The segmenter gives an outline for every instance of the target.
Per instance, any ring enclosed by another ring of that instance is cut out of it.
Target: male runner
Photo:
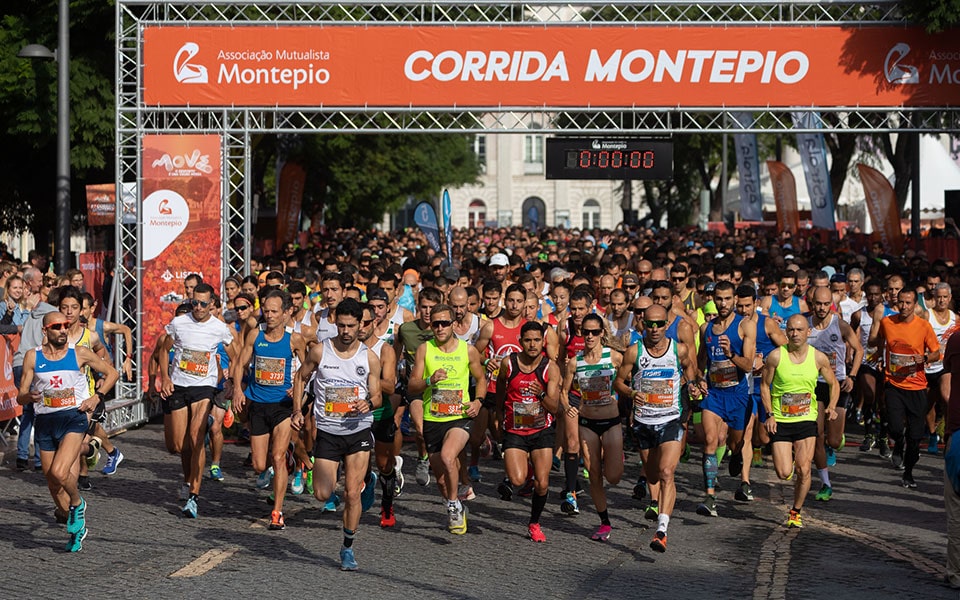
[[[761,309],[764,314],[774,319],[779,325],[782,330],[786,328],[786,319],[795,314],[806,314],[809,310],[803,298],[795,295],[798,285],[796,273],[786,270],[781,273],[779,280],[779,287],[776,295],[765,297],[761,302]]]

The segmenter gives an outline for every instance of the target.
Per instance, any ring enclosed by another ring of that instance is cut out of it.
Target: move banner
[[[904,243],[897,206],[895,192],[886,177],[875,169],[861,163],[857,165],[858,170],[865,194],[865,199],[874,229],[874,236],[879,238],[885,252],[895,255],[899,255],[903,253]]]
[[[767,164],[776,205],[777,219],[777,227],[779,232],[789,232],[796,235],[799,228],[799,217],[796,186],[796,181],[790,169],[783,162],[768,160]]]
[[[97,303],[97,311],[93,316],[99,316],[107,303],[103,297],[110,292],[102,288],[105,277],[105,263],[109,260],[112,264],[114,251],[81,252],[78,257],[79,263],[79,268],[83,274],[85,290],[91,294]]]
[[[452,208],[451,201],[448,190],[444,188],[442,195],[442,213],[444,221],[444,236],[446,244],[447,260],[450,265],[453,266],[452,220]]]
[[[306,175],[305,169],[297,163],[285,162],[279,177],[277,203],[276,239],[278,247],[296,241],[299,228]]]
[[[0,367],[2,367],[2,374],[0,374],[0,421],[6,421],[18,417],[22,414],[22,406],[17,402],[18,391],[14,381],[12,363],[14,351],[19,342],[19,335],[9,336],[9,335],[0,336]]]
[[[795,134],[804,172],[807,189],[811,205],[811,218],[814,227],[831,231],[836,231],[835,213],[832,189],[827,161],[827,153],[823,133],[799,133]],[[819,114],[814,112],[792,112],[792,118],[796,129],[820,129]]]
[[[437,254],[442,253],[442,248],[440,238],[439,226],[436,211],[432,203],[425,201],[421,201],[416,207],[414,213],[414,221],[424,234],[430,246]]]
[[[740,218],[745,221],[762,221],[762,199],[756,134],[750,133],[738,133],[733,135],[738,169],[740,208]],[[751,128],[755,122],[751,113],[745,112],[731,113],[734,122],[732,126],[737,129],[744,129]]]
[[[546,107],[726,107],[859,106],[863,107],[956,106],[960,40],[955,30],[931,35],[919,27],[889,26],[847,27],[825,25],[802,27],[750,24],[735,27],[649,24],[557,25],[354,25],[281,26],[269,23],[247,26],[145,26],[142,36],[143,106],[295,107],[444,107],[481,108]]]
[[[116,220],[116,186],[112,183],[107,184],[93,184],[85,186],[87,206],[87,222],[89,226],[100,226],[113,225]]]
[[[221,195],[221,137],[217,135],[147,135],[142,138],[142,178],[139,218],[142,228],[140,249],[143,268],[141,276],[141,316],[143,355],[141,364],[146,365],[159,335],[173,317],[176,306],[184,300],[183,278],[192,273],[197,273],[216,290],[220,289],[222,264]]]

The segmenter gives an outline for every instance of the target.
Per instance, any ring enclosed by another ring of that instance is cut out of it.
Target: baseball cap
[[[389,302],[388,296],[386,292],[382,289],[378,288],[372,288],[367,294],[367,301],[379,300],[385,302]]]
[[[492,256],[487,264],[492,267],[509,266],[509,259],[505,254],[501,253],[497,253]]]
[[[442,276],[449,281],[455,283],[459,280],[460,276],[459,270],[453,267],[448,267],[442,271]]]

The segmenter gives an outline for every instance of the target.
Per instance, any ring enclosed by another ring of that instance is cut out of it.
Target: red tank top
[[[485,351],[486,357],[499,365],[502,359],[512,353],[521,351],[519,343],[521,327],[527,322],[522,318],[516,327],[510,328],[506,327],[500,318],[495,318],[493,322],[493,333]],[[496,384],[499,368],[492,372],[488,372],[488,381],[487,390],[488,394],[496,392]]]
[[[507,390],[504,406],[504,417],[503,426],[505,431],[511,433],[519,435],[530,435],[544,430],[553,424],[554,416],[548,412],[536,396],[529,392],[530,386],[534,381],[538,381],[545,390],[548,379],[548,369],[549,361],[546,357],[542,357],[540,362],[532,373],[524,373],[520,370],[516,353],[512,354],[509,361],[507,377]]]
[[[576,336],[572,335],[572,329],[571,322],[568,318],[566,322],[566,333],[565,337],[566,341],[566,354],[568,360],[573,359],[577,353],[583,351],[585,348],[585,343],[582,335]]]

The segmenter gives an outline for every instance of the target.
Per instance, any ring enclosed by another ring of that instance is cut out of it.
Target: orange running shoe
[[[396,525],[396,521],[394,513],[392,506],[389,508],[382,508],[380,515],[380,526],[383,528],[393,527]]]
[[[538,523],[531,523],[528,527],[529,532],[529,536],[532,541],[541,543],[546,541],[546,537],[542,531]]]
[[[651,549],[657,552],[661,553],[665,553],[667,548],[667,537],[665,533],[658,531],[655,535],[650,544]]]
[[[269,530],[281,530],[285,529],[285,525],[282,512],[275,510],[271,512],[271,522],[269,526]]]

